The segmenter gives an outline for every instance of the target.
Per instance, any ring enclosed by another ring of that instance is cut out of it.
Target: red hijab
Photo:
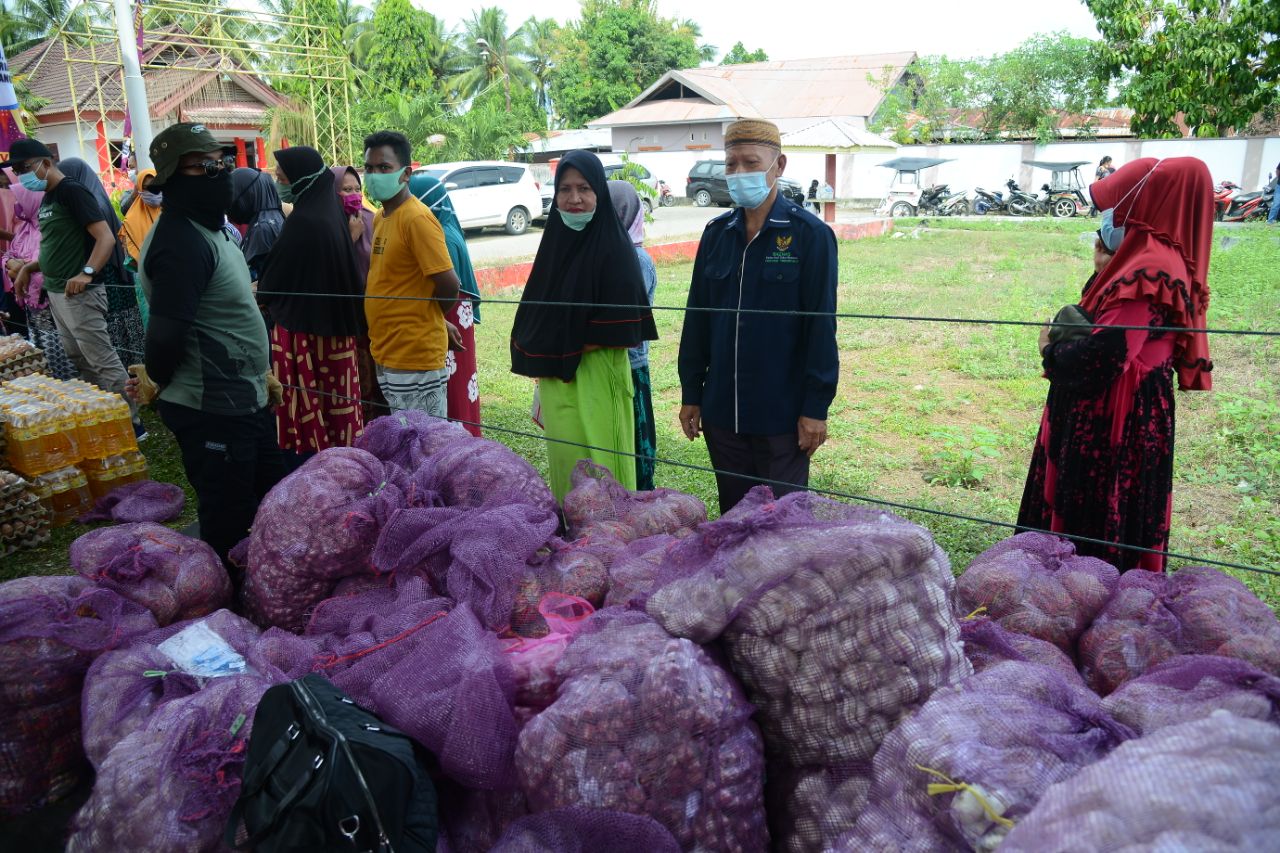
[[[1191,329],[1205,329],[1209,296],[1207,281],[1213,226],[1213,184],[1206,165],[1195,157],[1161,159],[1145,158],[1130,162],[1108,177],[1089,186],[1094,205],[1101,210],[1115,208],[1113,223],[1126,229],[1118,250],[1084,295],[1081,305],[1094,316],[1124,301],[1145,300],[1164,309],[1170,325]],[[1180,332],[1175,341],[1174,360],[1181,390],[1210,390],[1212,366],[1206,333]]]

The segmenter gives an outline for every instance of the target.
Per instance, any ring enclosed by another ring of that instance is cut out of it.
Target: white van
[[[489,226],[502,226],[511,235],[523,234],[535,219],[541,217],[542,201],[540,187],[526,164],[495,161],[472,161],[425,165],[414,170],[414,174],[428,174],[439,179],[445,186],[463,229],[477,229]]]

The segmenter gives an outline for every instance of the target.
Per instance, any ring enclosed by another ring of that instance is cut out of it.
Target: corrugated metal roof
[[[898,147],[898,143],[883,138],[841,119],[828,119],[823,121],[783,135],[782,142],[784,150],[795,150],[800,149],[835,153],[865,150],[892,150]]]
[[[647,102],[631,108],[617,111],[599,120],[587,123],[589,128],[604,128],[637,125],[644,125],[732,121],[745,115],[726,106],[711,103],[702,99],[667,99]],[[746,113],[747,116],[758,116],[754,113]]]
[[[687,69],[669,72],[625,107],[588,124],[594,127],[670,122],[663,112],[657,120],[637,111],[665,101],[653,101],[649,98],[673,81],[686,86],[710,103],[726,107],[729,118],[756,117],[775,119],[798,118],[825,118],[835,116],[871,116],[883,98],[883,91],[867,78],[878,79],[886,69],[895,80],[916,57],[914,51],[880,54],[806,59]],[[681,98],[679,102],[690,102],[692,98]]]

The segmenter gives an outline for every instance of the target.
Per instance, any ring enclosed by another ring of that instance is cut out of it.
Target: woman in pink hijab
[[[8,191],[13,201],[11,225],[12,237],[0,258],[3,262],[0,267],[6,299],[16,300],[13,294],[13,278],[23,265],[39,256],[41,239],[37,216],[44,193],[27,190],[14,176],[10,168],[4,167],[0,171],[9,181]],[[63,347],[50,310],[47,297],[43,290],[43,277],[39,272],[31,275],[24,300],[16,306],[26,314],[25,322],[28,339],[37,347],[44,351],[50,374],[60,379],[74,378],[77,373]]]

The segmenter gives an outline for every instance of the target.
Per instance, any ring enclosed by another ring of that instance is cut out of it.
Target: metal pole
[[[132,129],[135,155],[138,169],[151,168],[150,145],[153,137],[148,102],[142,75],[137,44],[137,34],[133,28],[133,16],[130,0],[113,0],[117,33],[120,46],[123,82]]]

